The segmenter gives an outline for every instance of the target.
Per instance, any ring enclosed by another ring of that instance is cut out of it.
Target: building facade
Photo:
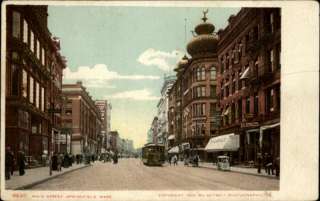
[[[94,102],[82,84],[79,80],[76,84],[63,84],[62,89],[63,95],[68,99],[63,116],[64,125],[72,131],[72,135],[71,139],[72,143],[71,151],[74,155],[78,154],[82,154],[87,151],[93,154],[98,154],[98,147],[99,135],[101,135],[101,120],[100,113]]]
[[[101,125],[101,131],[98,140],[98,153],[100,153],[106,151],[109,146],[110,148],[110,143],[108,143],[108,140],[110,140],[109,134],[108,133],[110,132],[111,108],[111,104],[106,100],[95,100],[95,104],[98,109],[99,110],[102,124]]]
[[[119,133],[116,131],[111,131],[109,132],[110,136],[110,148],[107,148],[110,150],[114,152],[118,151],[118,149],[119,141],[118,143],[119,137]]]
[[[236,158],[240,161],[256,161],[257,157],[257,153],[269,153],[275,157],[279,156],[280,142],[280,71],[281,67],[280,58],[281,47],[280,8],[242,8],[237,15],[230,16],[228,26],[223,30],[218,31],[219,36],[218,55],[219,59],[217,95],[219,96],[219,103],[222,119],[219,135],[225,134],[234,133],[240,136],[240,149]]]
[[[214,116],[218,108],[217,106],[216,85],[216,69],[218,65],[218,57],[217,53],[218,37],[214,32],[214,25],[208,22],[207,23],[206,13],[204,12],[203,22],[199,24],[195,27],[195,35],[187,45],[187,50],[191,58],[184,56],[178,64],[175,70],[177,73],[177,80],[169,94],[169,103],[170,107],[168,117],[170,120],[170,136],[169,144],[172,144],[170,140],[174,139],[173,145],[180,145],[180,150],[184,151],[184,149],[189,148],[199,154],[200,158],[206,158],[206,153],[204,149],[211,136],[217,135],[218,127],[217,119]],[[176,133],[173,138],[172,133]]]
[[[152,143],[157,144],[158,144],[158,136],[159,130],[158,121],[158,117],[156,117],[158,116],[154,117],[153,121],[152,121],[150,130],[151,132],[152,139]]]
[[[157,143],[165,145],[165,149],[169,148],[168,147],[168,140],[167,142],[169,126],[168,121],[168,116],[169,102],[168,91],[172,86],[176,79],[176,76],[172,75],[170,76],[165,76],[164,78],[164,82],[161,91],[161,97],[157,105],[158,113],[158,128],[159,132],[157,134]]]
[[[66,60],[60,53],[60,43],[59,39],[52,36],[47,27],[47,17],[48,15],[47,6],[7,6],[6,35],[6,87],[5,91],[6,99],[6,123],[5,142],[6,146],[10,146],[16,157],[19,151],[24,151],[26,155],[32,157],[35,161],[40,161],[42,155],[48,155],[58,149],[56,138],[61,131],[61,118],[60,113],[62,102],[61,95],[62,75],[62,71],[66,66]]]

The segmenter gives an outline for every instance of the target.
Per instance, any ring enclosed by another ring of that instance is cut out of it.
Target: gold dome
[[[196,34],[187,45],[187,50],[189,54],[193,57],[201,54],[211,52],[213,53],[217,51],[218,38],[214,33],[215,28],[213,24],[207,22],[206,23],[207,19],[206,15],[208,11],[204,11],[204,17],[202,18],[203,22],[199,24],[195,27],[195,32],[197,35]]]

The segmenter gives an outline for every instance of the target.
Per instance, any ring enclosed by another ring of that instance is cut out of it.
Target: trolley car
[[[164,145],[159,145],[151,143],[147,144],[142,148],[142,161],[144,165],[160,165],[160,166],[165,163],[165,156]]]

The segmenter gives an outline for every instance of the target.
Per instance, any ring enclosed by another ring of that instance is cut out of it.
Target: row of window
[[[193,70],[193,80],[196,81],[202,81],[206,79],[206,72],[205,67],[198,67]],[[216,67],[214,66],[213,65],[210,69],[210,80],[216,80]]]
[[[242,104],[244,100],[245,104],[245,114],[251,114],[258,115],[259,111],[259,96],[256,92],[252,98],[249,96],[243,99],[237,101],[237,103],[234,103],[229,106],[225,107],[222,113],[223,119],[222,125],[226,125],[234,123],[236,119],[242,120],[243,113],[242,108]],[[279,87],[272,88],[265,90],[265,112],[268,113],[276,111],[280,111],[280,87],[278,86]],[[251,111],[251,101],[253,101],[253,111]]]
[[[246,55],[245,54],[245,48],[247,45],[249,41],[255,41],[259,40],[261,31],[260,30],[259,24],[255,26],[242,38],[242,39],[234,45],[232,49],[230,50],[224,55],[220,57],[220,72],[225,72],[223,71],[228,70],[231,65],[234,64],[238,63],[241,57]],[[276,29],[280,28],[280,17],[279,12],[271,11],[266,16],[265,22],[266,26],[266,31],[271,33],[271,34],[275,32]],[[271,57],[273,56],[269,56],[269,58]]]
[[[22,69],[22,95],[23,97],[28,99],[30,103],[34,105],[39,109],[44,112],[45,108],[45,88],[41,86],[39,82],[32,77],[32,75],[29,75],[27,71],[24,69]],[[16,64],[11,64],[14,65]]]
[[[207,96],[206,93],[207,95],[206,90],[206,86],[196,86],[198,87],[194,87],[193,90],[193,98],[205,97]],[[214,85],[210,85],[210,97],[216,97],[216,86]]]
[[[44,47],[40,42],[38,38],[39,37],[36,37],[34,33],[25,19],[22,18],[20,13],[16,11],[13,11],[12,16],[12,35],[14,38],[21,39],[21,27],[22,29],[22,41],[26,44],[27,44],[30,49],[35,55],[44,67],[45,65],[45,51]],[[23,25],[22,27],[22,23],[23,21]]]

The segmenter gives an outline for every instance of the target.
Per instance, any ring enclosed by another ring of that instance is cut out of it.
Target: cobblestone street
[[[156,167],[144,166],[139,159],[120,159],[118,164],[96,162],[90,167],[75,171],[53,179],[41,184],[32,187],[32,190],[118,190],[278,190],[279,186],[279,180],[275,179],[232,172],[224,172],[208,168],[185,167],[181,162],[178,166],[170,166],[167,164],[161,167]]]

